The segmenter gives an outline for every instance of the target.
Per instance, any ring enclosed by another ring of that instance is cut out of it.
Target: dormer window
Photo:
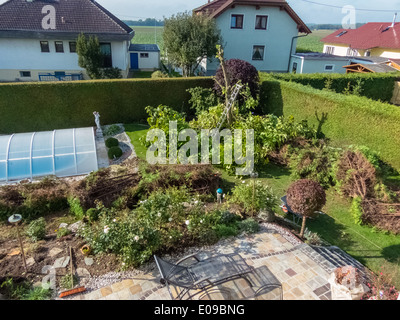
[[[243,29],[243,25],[244,15],[234,15],[234,13],[231,17],[231,29]]]

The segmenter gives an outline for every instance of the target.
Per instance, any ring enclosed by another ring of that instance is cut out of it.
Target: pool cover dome
[[[86,174],[98,169],[94,130],[91,126],[90,128],[66,129],[43,132],[25,133],[20,133],[0,136],[0,183],[13,182],[26,179],[32,179],[51,175],[59,177],[65,177]]]

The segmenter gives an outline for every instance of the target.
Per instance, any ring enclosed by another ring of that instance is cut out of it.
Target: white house
[[[130,55],[130,67],[132,70],[153,71],[160,68],[160,49],[157,44],[131,44],[129,49]]]
[[[206,14],[215,19],[222,36],[225,59],[230,59],[234,58],[247,61],[256,67],[258,71],[275,72],[288,72],[290,68],[290,60],[292,55],[295,51],[299,32],[309,34],[311,31],[293,10],[285,0],[213,0],[193,11],[197,14]],[[214,58],[210,59],[204,59],[201,64],[202,72],[208,75],[214,75],[220,63]]]
[[[315,52],[309,53],[297,53],[292,55],[291,61],[290,66],[291,64],[290,72],[295,73],[303,74],[304,73],[346,73],[346,69],[343,68],[351,63],[351,57],[333,55]]]
[[[122,70],[123,77],[127,78],[131,65],[131,56],[129,50],[134,33],[132,29],[95,1],[91,0],[10,0],[0,5],[0,81],[44,81],[88,79],[85,70],[79,67],[76,49],[76,41],[80,33],[90,36],[98,37],[104,57],[103,67],[116,67]]]

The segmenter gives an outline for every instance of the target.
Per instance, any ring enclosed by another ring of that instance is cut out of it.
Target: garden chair
[[[154,257],[161,276],[160,282],[166,285],[169,293],[172,299],[181,300],[187,295],[187,299],[191,299],[195,296],[223,283],[240,278],[254,271],[254,268],[248,265],[244,259],[239,254],[228,254],[218,255],[202,259],[196,254],[192,254],[180,260],[175,264],[166,261],[155,255]],[[170,289],[170,284],[180,288],[180,292],[178,292],[175,298]],[[194,293],[189,293],[194,290]],[[188,263],[190,259],[192,262]]]

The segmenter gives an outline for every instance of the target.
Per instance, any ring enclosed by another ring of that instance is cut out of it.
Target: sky
[[[396,21],[400,21],[400,0],[334,0],[286,0],[305,23],[327,23],[340,24],[348,12],[342,13],[342,6],[351,5],[356,8],[355,15],[355,23],[376,22],[391,22],[393,19],[394,12],[398,11],[399,16]],[[135,20],[149,18],[163,19],[165,17],[169,17],[175,13],[191,10],[206,3],[208,0],[105,0],[98,0],[96,1],[122,20]],[[319,5],[314,3],[326,4],[332,6],[336,6],[339,8]],[[0,4],[6,2],[6,0],[0,0]],[[367,10],[376,10],[374,11],[365,11]]]

